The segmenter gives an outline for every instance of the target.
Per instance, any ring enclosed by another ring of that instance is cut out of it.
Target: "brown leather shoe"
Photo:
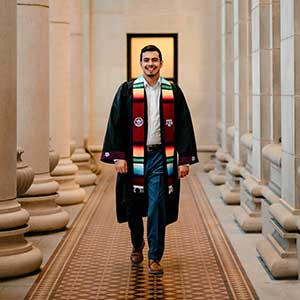
[[[154,275],[163,274],[163,269],[159,262],[160,261],[153,260],[149,260],[149,265],[148,267],[149,273]]]
[[[143,249],[145,245],[145,244],[144,240],[142,244],[139,248],[134,248],[133,246],[132,252],[130,258],[133,266],[134,265],[139,265],[143,260]]]

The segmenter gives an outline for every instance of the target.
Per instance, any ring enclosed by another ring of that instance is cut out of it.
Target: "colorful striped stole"
[[[144,81],[142,76],[141,76],[135,80],[133,84],[133,101],[132,105],[133,107],[132,111],[133,121],[132,131],[133,141],[133,191],[136,193],[144,193],[145,147],[145,142],[146,140],[144,119],[145,121],[145,96]],[[174,125],[174,96],[172,86],[169,81],[168,81],[161,77],[161,93],[162,105],[163,127],[164,132],[162,135],[162,139],[164,136],[164,141],[162,141],[164,148],[166,168],[167,170],[168,191],[169,193],[173,192],[174,172],[174,163],[175,155],[174,140],[175,136]]]

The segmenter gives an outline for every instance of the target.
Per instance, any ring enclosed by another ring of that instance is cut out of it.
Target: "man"
[[[176,85],[169,82],[160,76],[160,70],[163,64],[162,55],[160,49],[153,45],[148,45],[141,50],[140,63],[143,75],[133,81],[123,83],[117,91],[112,106],[103,147],[101,160],[110,163],[114,163],[117,173],[116,197],[117,201],[117,217],[119,222],[128,222],[133,246],[131,261],[133,265],[138,265],[143,261],[144,231],[142,216],[147,216],[147,238],[149,247],[148,258],[148,268],[150,274],[160,274],[164,272],[160,263],[164,250],[166,225],[176,221],[178,216],[179,192],[179,179],[189,174],[189,165],[198,161],[192,123],[188,107],[181,89]]]

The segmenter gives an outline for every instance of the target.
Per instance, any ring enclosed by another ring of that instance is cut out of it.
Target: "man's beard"
[[[148,77],[153,77],[157,74],[147,74]]]

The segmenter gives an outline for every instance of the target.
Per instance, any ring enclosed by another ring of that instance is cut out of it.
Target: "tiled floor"
[[[131,248],[127,224],[118,224],[115,219],[114,198],[114,192],[111,180],[105,180],[98,186],[91,199],[67,236],[64,243],[44,270],[37,286],[30,291],[30,296],[25,299],[38,300],[51,299],[55,300],[135,299],[164,299],[168,300],[185,299],[201,300],[218,299],[256,299],[243,274],[222,237],[218,234],[219,228],[214,227],[217,221],[204,205],[198,205],[196,201],[208,202],[196,176],[192,175],[182,185],[181,211],[179,221],[167,227],[166,250],[162,263],[164,267],[164,276],[158,276],[148,275],[147,260],[139,267],[132,267],[129,259]],[[213,235],[210,231],[209,222],[213,225]],[[146,257],[147,247],[144,251]]]
[[[38,272],[28,276],[10,279],[4,280],[0,280],[0,300],[23,300],[26,294],[38,276],[39,274]],[[38,234],[30,235],[26,236],[26,239],[31,242],[41,250],[43,254],[43,258],[42,269],[64,236],[67,230],[62,230],[64,231],[60,231],[43,234]],[[84,205],[85,204],[76,204],[78,205],[66,206],[63,208],[69,213],[70,219],[67,229],[71,227],[75,219]],[[94,185],[90,187],[85,188],[87,196],[86,199],[87,200],[94,189]]]
[[[225,205],[221,199],[219,189],[210,182],[207,174],[202,172],[198,172],[198,178],[204,187],[210,202],[225,232],[241,262],[260,299],[263,300],[300,300],[300,281],[296,280],[277,280],[272,277],[259,258],[256,249],[256,242],[262,238],[262,234],[245,234],[240,228],[234,220],[233,215],[234,206]]]
[[[190,228],[183,226],[188,224],[180,217],[179,223],[169,226],[166,234],[173,242],[167,241],[167,249],[163,262],[165,270],[162,281],[160,276],[154,277],[148,275],[145,265],[141,268],[132,269],[128,263],[128,256],[130,252],[128,233],[127,228],[118,224],[114,236],[107,236],[107,248],[116,251],[111,242],[118,239],[118,245],[124,248],[124,256],[120,257],[117,264],[111,265],[109,258],[111,254],[97,248],[93,250],[99,252],[98,257],[105,257],[107,263],[103,266],[102,270],[112,269],[110,277],[101,276],[100,280],[102,284],[110,282],[119,289],[126,286],[126,293],[120,293],[118,298],[107,292],[105,296],[99,290],[99,284],[93,284],[91,290],[98,295],[100,299],[167,299],[183,299],[187,295],[185,289],[173,282],[191,279],[191,285],[198,294],[201,275],[205,274],[201,269],[197,268],[199,261],[194,262],[194,267],[190,260],[184,261],[186,251],[191,252],[196,251],[190,244],[188,247],[183,236],[190,235]],[[255,248],[256,241],[262,238],[260,234],[245,234],[233,220],[232,213],[234,207],[225,205],[220,198],[218,188],[212,185],[208,179],[207,174],[197,171],[198,167],[192,167],[197,174],[198,179],[202,184],[211,204],[240,260],[260,299],[265,300],[298,300],[300,293],[300,283],[296,280],[274,280],[266,271],[257,256]],[[0,281],[0,300],[23,300],[38,274],[22,278]],[[44,254],[43,267],[56,246],[65,234],[65,232],[57,232],[40,236],[36,235],[27,238],[40,248]],[[70,212],[71,218],[70,227],[83,205],[64,207]],[[115,218],[113,209],[107,211],[103,211],[98,215],[105,220]],[[184,269],[190,264],[197,275],[189,275]],[[185,235],[178,235],[175,226],[180,226]],[[196,220],[191,220],[191,225],[194,229]],[[221,298],[210,298],[212,299],[227,299],[225,294]],[[185,204],[187,200],[182,197],[181,202]],[[192,299],[197,299],[191,291]],[[74,299],[72,298],[51,298],[55,299]],[[82,299],[89,299],[80,294]],[[189,191],[182,195],[190,195]],[[92,189],[88,188],[89,195]],[[85,277],[81,277],[84,283]],[[78,266],[74,265],[75,271]],[[104,228],[100,228],[101,233]],[[246,299],[242,297],[236,299]],[[202,299],[211,299],[209,298],[198,298]],[[90,257],[86,259],[94,259]],[[123,278],[127,273],[127,277]],[[83,293],[87,290],[83,289]]]

